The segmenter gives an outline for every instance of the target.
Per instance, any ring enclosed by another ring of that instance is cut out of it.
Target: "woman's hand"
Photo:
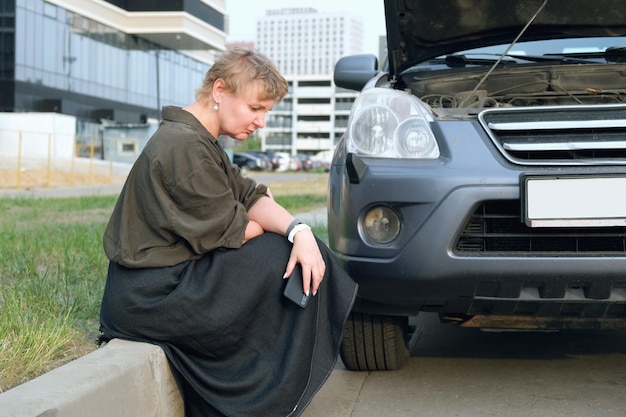
[[[297,263],[300,263],[302,268],[303,290],[308,296],[311,292],[315,296],[324,277],[326,266],[315,237],[310,229],[304,229],[295,234],[293,245],[290,257],[288,261],[284,278],[288,277],[295,267]]]
[[[264,232],[263,228],[256,222],[251,220],[250,219],[246,227],[244,237],[242,244],[244,244],[255,237],[262,235]]]
[[[291,274],[297,263],[301,263],[303,276],[303,288],[305,292],[316,294],[324,277],[326,266],[320,251],[315,237],[310,229],[301,229],[293,236],[293,245],[283,278],[287,278]],[[259,198],[255,203],[248,211],[248,215],[249,219],[256,222],[267,232],[272,232],[284,235],[289,224],[293,222],[294,218],[288,211],[277,203],[272,197],[272,193],[268,191],[268,198]]]

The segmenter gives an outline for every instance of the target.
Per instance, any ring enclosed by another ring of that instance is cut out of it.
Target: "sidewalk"
[[[327,219],[327,208],[321,208],[309,212],[296,214],[295,217],[296,217],[311,226],[319,226],[326,225]]]

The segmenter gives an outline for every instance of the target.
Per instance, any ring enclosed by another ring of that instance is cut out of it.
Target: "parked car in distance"
[[[312,156],[313,164],[315,168],[320,168],[327,172],[330,170],[330,166],[332,161],[333,154],[333,150],[325,150],[319,152]]]
[[[289,165],[289,169],[293,171],[302,171],[303,169],[303,164],[301,159],[295,155],[291,155],[290,158]]]
[[[278,162],[278,166],[276,169],[277,172],[284,172],[292,169],[291,166],[291,161],[292,159],[289,153],[285,152],[276,152],[275,156]]]
[[[246,152],[249,153],[259,156],[263,158],[266,158],[270,165],[270,170],[274,170],[278,169],[279,165],[279,160],[277,156],[277,152],[269,150],[265,151],[257,150],[250,150]]]
[[[329,245],[348,273],[359,283],[359,293],[340,348],[343,361],[350,370],[398,369],[407,361],[408,317],[424,312],[437,312],[443,322],[473,328],[518,330],[607,329],[625,328],[626,316],[626,11],[622,0],[481,1],[465,2],[454,0],[385,0],[388,58],[381,69],[374,55],[343,56],[335,65],[334,82],[339,87],[361,91],[352,108],[346,131],[336,149],[330,169],[328,215]]]
[[[309,171],[309,170],[313,169],[313,162],[312,158],[308,155],[301,153],[299,153],[294,156],[300,161],[301,165],[301,169],[305,171]]]
[[[271,169],[271,164],[268,158],[250,153],[246,152],[234,152],[233,155],[233,162],[240,167],[241,171],[244,175],[250,171],[263,171]]]

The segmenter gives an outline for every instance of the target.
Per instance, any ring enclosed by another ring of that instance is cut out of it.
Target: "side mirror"
[[[334,83],[340,87],[352,90],[360,91],[370,79],[372,79],[378,72],[378,60],[376,56],[371,54],[362,54],[343,57],[338,60],[335,66],[334,73]]]

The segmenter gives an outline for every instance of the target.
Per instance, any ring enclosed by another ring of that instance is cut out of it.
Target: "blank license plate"
[[[569,177],[524,177],[522,181],[525,211],[524,215],[526,224],[531,227],[595,227],[626,226],[626,177]]]

